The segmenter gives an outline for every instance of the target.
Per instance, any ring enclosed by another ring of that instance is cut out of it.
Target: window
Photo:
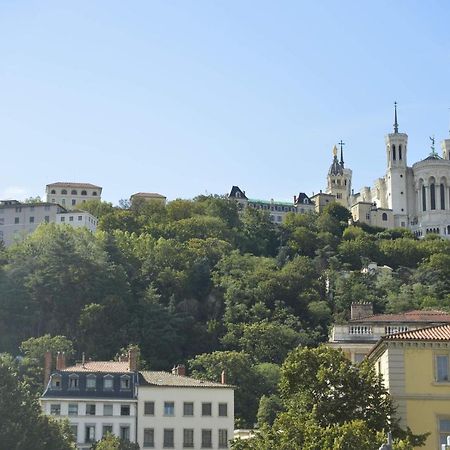
[[[78,404],[76,403],[69,403],[68,408],[68,415],[71,416],[77,416],[78,414]]]
[[[164,402],[164,415],[167,416],[174,416],[174,402]]]
[[[431,184],[430,185],[430,206],[431,210],[435,210],[436,208],[435,188],[435,184],[433,183]]]
[[[130,440],[130,427],[128,426],[120,426],[120,438],[123,440]]]
[[[105,375],[103,381],[103,389],[106,390],[112,390],[113,388],[113,377],[110,375]]]
[[[71,190],[71,195],[77,195],[77,190]]]
[[[2,218],[4,217],[0,218],[0,225],[4,225],[4,218]]]
[[[383,221],[387,221],[388,220],[387,213],[383,213],[382,215],[382,219]]]
[[[166,448],[173,448],[174,446],[174,429],[164,429],[163,438],[163,447]]]
[[[70,426],[71,432],[74,438],[75,442],[79,441],[78,440],[77,435],[78,437],[78,425],[71,424]]]
[[[183,447],[188,448],[193,448],[194,446],[194,430],[192,429],[183,429]]]
[[[96,388],[96,376],[92,374],[88,375],[87,374],[86,383],[86,388],[91,390]]]
[[[422,186],[422,207],[423,211],[426,211],[426,190],[425,186]]]
[[[79,379],[78,375],[74,374],[70,374],[72,375],[69,375],[69,390],[77,390],[79,387]]]
[[[53,415],[57,415],[59,416],[61,412],[61,408],[60,404],[51,404],[50,407],[50,414]]]
[[[61,376],[59,375],[52,375],[51,380],[51,388],[54,390],[60,390],[61,388]]]
[[[82,221],[82,216],[78,216],[78,221]]]
[[[50,193],[52,194],[56,194],[56,190],[52,189]]]
[[[48,217],[50,216],[45,216],[44,219],[45,222],[48,223],[49,223],[50,218]]]
[[[450,436],[450,419],[448,418],[440,418],[439,421],[439,434],[440,444],[442,445],[447,444],[447,437]]]
[[[228,448],[228,430],[226,429],[219,429],[219,435],[218,433],[219,439],[218,444],[219,448]]]
[[[87,195],[87,191],[86,190],[82,190],[81,193],[82,196],[86,196]]]
[[[93,443],[95,440],[95,425],[86,425],[85,428],[85,443]]]
[[[72,206],[76,205],[76,200],[74,199],[71,200],[71,204]]]
[[[439,382],[444,382],[449,381],[449,360],[448,355],[444,354],[438,354],[435,359],[436,365],[436,381]]]
[[[201,442],[201,447],[204,448],[211,448],[212,446],[212,430],[208,429],[202,429],[201,432],[202,437]]]
[[[86,404],[86,415],[95,415],[96,413],[96,405],[94,404]]]
[[[145,428],[144,431],[143,443],[143,447],[154,447],[154,429],[152,428]]]
[[[227,403],[219,403],[218,410],[218,414],[219,416],[224,417],[228,415],[227,410]]]
[[[109,424],[102,426],[102,435],[103,437],[107,435],[108,433],[111,434],[113,433],[113,426]]]
[[[183,415],[186,416],[193,416],[194,412],[194,406],[193,402],[184,402],[183,407]]]
[[[208,403],[202,403],[202,416],[211,416],[212,414],[212,405],[209,401]]]
[[[73,222],[74,218],[73,216],[70,216],[69,219],[70,222]]]
[[[392,147],[393,157],[394,162],[396,159],[396,149],[394,144]]]
[[[121,405],[121,416],[130,416],[130,405]]]
[[[95,191],[93,191],[92,194],[93,196],[97,196],[97,192]]]
[[[123,375],[121,378],[120,384],[121,390],[129,390],[130,388],[130,377],[127,375]]]
[[[61,195],[67,195],[67,190],[66,189],[62,189],[61,191]]]
[[[440,206],[441,210],[444,210],[445,208],[445,187],[443,183],[441,183],[440,186]]]
[[[15,217],[14,222],[15,224],[19,224],[19,217]]]
[[[34,216],[30,216],[29,218],[29,222],[32,223],[36,222],[35,221],[35,220]]]
[[[61,202],[63,206],[66,204],[66,200],[63,198]]]
[[[154,402],[152,401],[150,402],[145,402],[144,405],[144,415],[154,415]]]
[[[63,215],[61,218],[61,222],[65,222],[65,218]]]
[[[399,152],[399,160],[402,160],[402,147],[403,146],[399,145],[399,150],[398,148]]]

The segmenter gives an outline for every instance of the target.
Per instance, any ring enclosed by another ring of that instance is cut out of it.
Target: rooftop
[[[251,199],[249,197],[248,202],[251,203],[255,203],[271,205],[276,205],[289,206],[291,207],[296,206],[292,203],[294,202],[287,202],[271,200]]]
[[[129,372],[129,362],[104,361],[88,361],[84,363],[78,363],[72,366],[64,368],[60,371],[65,372],[87,372],[94,373],[92,372],[105,373],[122,373]]]
[[[233,386],[209,381],[200,380],[180,375],[175,375],[171,373],[162,371],[140,371],[140,385],[160,386],[171,387],[193,387],[224,388],[233,388]]]
[[[436,310],[415,310],[396,314],[377,314],[358,319],[351,319],[350,322],[356,322],[360,323],[374,322],[393,323],[391,322],[412,323],[432,323],[441,322],[450,323],[450,314],[444,311]]]
[[[102,189],[102,187],[88,183],[84,183],[66,182],[56,182],[54,183],[48,184],[47,187],[58,187],[79,188],[91,188]]]
[[[400,340],[403,341],[414,341],[418,340],[431,341],[450,341],[450,324],[444,324],[415,330],[402,332],[389,335],[383,337],[383,340],[396,341]]]
[[[165,199],[167,197],[158,193],[153,193],[141,192],[137,192],[139,193],[132,194],[131,198],[132,197],[136,196],[145,197],[149,197]]]

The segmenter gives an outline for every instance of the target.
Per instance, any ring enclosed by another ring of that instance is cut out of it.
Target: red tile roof
[[[377,322],[390,323],[394,322],[407,323],[450,323],[450,315],[448,312],[437,310],[415,310],[396,314],[381,314],[373,315],[359,319],[353,319],[349,322]]]
[[[440,341],[450,341],[450,324],[444,324],[446,325],[441,325],[424,328],[392,334],[382,337],[383,340],[395,341],[399,340],[403,341],[410,340]]]
[[[60,187],[80,188],[84,187],[89,188],[93,188],[102,189],[102,187],[88,183],[67,182],[66,182],[57,182],[49,184],[48,183],[47,187],[51,187],[55,186]]]
[[[216,382],[201,380],[185,376],[175,375],[168,372],[158,371],[140,371],[140,386],[148,385],[153,386],[178,387],[188,387],[211,388],[233,388],[232,385],[218,383]]]
[[[96,361],[89,361],[82,364],[83,363],[78,363],[73,366],[63,369],[63,371],[68,372],[86,372],[119,373],[129,372],[129,362]]]

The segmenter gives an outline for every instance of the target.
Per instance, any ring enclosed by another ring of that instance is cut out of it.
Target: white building
[[[68,209],[75,209],[75,208],[88,200],[96,200],[101,201],[102,187],[87,183],[59,182],[46,185],[46,202],[59,204]]]
[[[229,449],[229,441],[233,439],[234,423],[234,388],[224,383],[216,383],[199,380],[184,376],[184,366],[178,366],[172,373],[144,371],[140,372],[138,396],[138,442],[141,449],[151,448],[160,449],[168,448],[179,450],[188,448],[193,449]]]
[[[0,203],[0,240],[6,247],[15,242],[19,242],[23,240],[37,228],[41,223],[65,223],[74,227],[85,227],[89,230],[95,232],[98,220],[88,212],[73,212],[69,213],[66,209],[55,203],[22,203],[16,200],[2,200]]]
[[[56,370],[51,371],[51,355],[47,351],[45,364],[46,388],[41,399],[41,404],[44,412],[49,415],[69,420],[79,450],[89,450],[92,444],[108,433],[112,433],[122,438],[135,442],[136,438],[137,410],[137,384],[138,374],[136,370],[136,355],[135,351],[130,351],[128,361],[114,362],[85,362],[69,367],[65,367],[64,355],[57,354]]]

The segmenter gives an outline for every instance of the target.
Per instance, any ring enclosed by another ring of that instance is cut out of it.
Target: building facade
[[[233,439],[234,421],[234,388],[224,383],[216,383],[194,379],[184,375],[184,366],[178,366],[172,373],[144,371],[140,372],[138,400],[138,442],[141,449],[152,448],[161,449],[168,448],[179,450],[188,448],[193,449],[229,449],[229,441]]]
[[[450,314],[443,311],[425,310],[417,310],[394,314],[373,314],[373,307],[372,303],[353,303],[351,306],[351,317],[350,321],[344,324],[334,324],[331,330],[328,346],[341,349],[344,353],[353,363],[357,363],[361,362],[383,336],[405,331],[410,331],[429,326],[441,324],[450,323]]]
[[[293,196],[293,202],[285,202],[272,200],[264,200],[248,198],[243,190],[242,190],[237,186],[232,186],[229,196],[227,197],[236,201],[241,209],[250,208],[268,212],[271,222],[276,224],[280,224],[284,221],[285,217],[288,213],[301,214],[313,212],[315,211],[315,207],[314,203],[306,194],[301,192],[298,196]]]
[[[157,202],[165,206],[167,197],[158,193],[152,193],[140,192],[132,195],[131,194],[130,201],[132,205],[134,203],[133,202],[141,200],[142,201],[153,202]]]
[[[74,227],[84,227],[93,232],[95,232],[98,221],[97,218],[86,212],[67,212],[67,210],[58,204],[45,202],[37,203],[22,203],[16,200],[4,200],[0,202],[0,241],[6,246],[22,241],[30,234],[35,231],[38,226],[43,223],[55,223],[59,224],[64,223]]]
[[[407,426],[416,434],[430,433],[424,447],[419,448],[426,450],[440,450],[450,436],[450,324],[444,325],[403,332],[386,336],[380,339],[368,357],[373,363],[378,373],[383,377],[384,385],[391,395],[397,408],[397,415],[400,419],[400,424],[405,430]]]
[[[59,182],[46,185],[46,201],[50,203],[55,203],[60,205],[67,209],[75,209],[88,200],[96,200],[101,201],[102,187],[87,183]]]
[[[138,373],[136,369],[136,353],[131,350],[128,361],[112,362],[85,362],[69,367],[65,367],[64,355],[57,354],[56,370],[51,371],[51,357],[46,353],[46,388],[41,398],[41,405],[45,413],[60,418],[68,418],[79,450],[88,450],[94,442],[100,439],[108,433],[112,433],[126,440],[136,442],[137,416],[137,389]]]

